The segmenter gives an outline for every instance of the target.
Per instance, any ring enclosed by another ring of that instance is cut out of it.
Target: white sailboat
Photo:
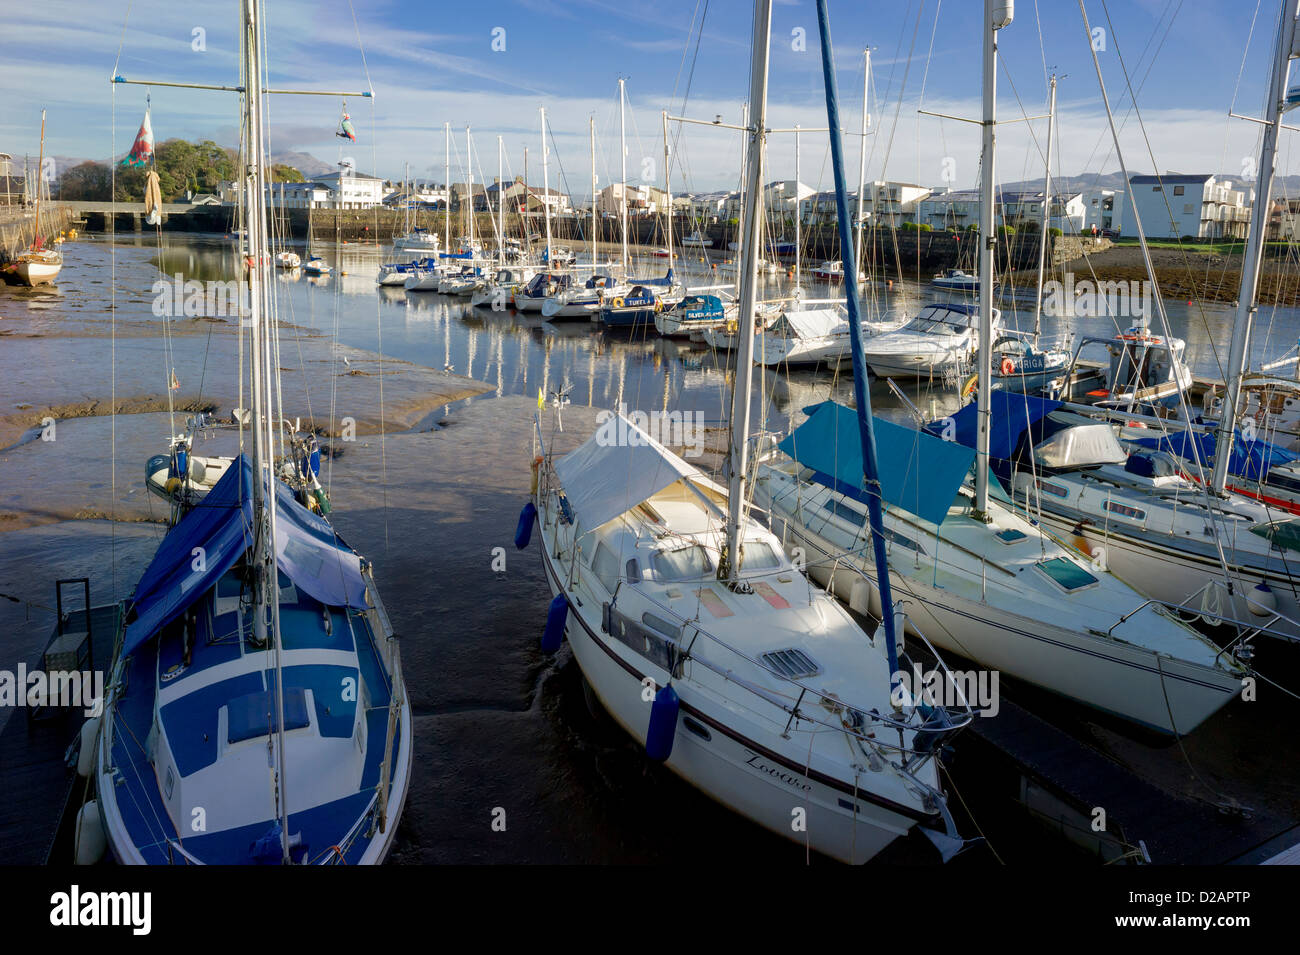
[[[45,111],[42,109],[40,143],[36,182],[36,196],[34,214],[34,241],[28,249],[18,254],[13,261],[6,266],[21,284],[34,287],[45,284],[53,284],[60,273],[63,263],[63,256],[58,248],[45,247],[40,238],[42,197],[45,187],[41,172],[44,167],[43,155],[45,139]]]
[[[970,716],[891,703],[890,684],[896,649],[888,626],[872,637],[788,561],[775,537],[745,513],[745,468],[751,376],[740,375],[733,398],[730,487],[721,488],[621,415],[611,416],[587,442],[563,458],[553,458],[538,426],[537,490],[521,521],[521,547],[538,521],[545,574],[554,594],[543,647],[554,648],[566,634],[587,683],[617,722],[670,769],[736,812],[841,861],[864,862],[914,826],[943,828],[938,838],[957,843],[932,756],[938,740]],[[758,0],[755,13],[751,101],[755,108],[746,178],[755,195],[761,181],[771,0]],[[740,368],[751,366],[761,204],[746,207]],[[788,821],[797,809],[807,816],[807,832],[793,833]]]
[[[978,431],[974,440],[947,440],[885,422],[875,423],[884,461],[880,493],[889,504],[879,537],[867,530],[867,507],[874,498],[853,476],[860,468],[850,410],[827,401],[762,459],[754,497],[783,528],[787,544],[805,549],[813,577],[863,606],[875,600],[883,581],[865,554],[878,542],[889,551],[889,584],[909,599],[909,618],[941,648],[1139,724],[1172,734],[1188,733],[1233,698],[1246,670],[1231,656],[1103,568],[1089,564],[989,492],[989,415],[971,414]],[[992,138],[997,32],[1012,22],[1008,4],[986,0],[984,14],[984,154],[980,229],[992,233],[994,156]],[[983,291],[979,305],[979,409],[990,408],[989,342],[992,337],[992,248],[981,246],[980,263]],[[975,489],[961,486],[973,464]],[[855,384],[860,384],[866,369],[855,369]]]

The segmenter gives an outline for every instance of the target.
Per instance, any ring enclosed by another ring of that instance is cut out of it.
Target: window
[[[1144,510],[1117,502],[1108,500],[1105,504],[1105,509],[1109,512],[1132,520],[1143,521],[1147,518]]]
[[[1174,187],[1173,192],[1174,196],[1180,196],[1185,194],[1185,187],[1180,185]]]
[[[761,541],[751,541],[741,545],[741,567],[745,570],[759,570],[777,568],[782,566],[781,558],[768,543]]]
[[[1067,488],[1048,482],[1039,480],[1037,484],[1040,491],[1049,495],[1063,499],[1069,498],[1069,492]]]
[[[1067,592],[1072,592],[1098,584],[1098,579],[1082,567],[1064,557],[1056,557],[1037,563],[1036,567],[1061,588]]]
[[[1183,208],[1184,210],[1184,214],[1192,214],[1194,210],[1194,205],[1191,203],[1186,203]]]
[[[712,565],[704,548],[698,545],[688,545],[676,549],[658,551],[653,555],[652,562],[656,576],[663,580],[679,580],[700,577],[712,570]]]
[[[619,577],[619,573],[617,559],[609,547],[602,542],[597,545],[592,562],[592,568],[597,577],[609,592],[613,592],[616,588]]]
[[[1154,186],[1153,187],[1153,192],[1160,192],[1162,188],[1158,185]]]

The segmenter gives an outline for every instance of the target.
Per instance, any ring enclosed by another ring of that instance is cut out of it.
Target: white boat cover
[[[1078,425],[1061,431],[1036,446],[1034,453],[1037,463],[1045,467],[1056,468],[1079,467],[1109,463],[1124,463],[1128,456],[1119,443],[1110,425],[1099,423]]]
[[[802,339],[826,337],[837,333],[847,331],[847,322],[837,309],[833,308],[789,309],[782,314],[793,331]]]
[[[571,508],[584,530],[593,530],[634,507],[683,478],[689,478],[705,485],[710,484],[702,473],[660,444],[623,414],[610,414],[586,442],[555,463],[555,469]]]

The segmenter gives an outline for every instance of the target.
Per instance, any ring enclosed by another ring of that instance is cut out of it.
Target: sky
[[[550,185],[585,196],[591,179],[588,119],[596,123],[598,187],[620,180],[618,79],[627,80],[627,178],[663,185],[661,112],[738,123],[748,92],[753,4],[738,0],[476,0],[265,0],[267,59],[272,86],[361,92],[373,88],[374,99],[347,98],[358,142],[335,138],[343,103],[338,97],[273,96],[269,107],[272,151],[307,151],[330,165],[349,158],[358,170],[396,179],[405,174],[443,181],[445,123],[451,123],[452,182],[465,179],[466,125],[471,128],[475,180],[496,177],[501,136],[507,178],[522,173],[527,146],[530,182],[542,181],[540,107],[545,107],[553,143]],[[1119,169],[1091,53],[1095,47],[1130,172],[1251,172],[1260,127],[1227,114],[1261,115],[1280,2],[1272,0],[1083,0],[1093,32],[1086,29],[1078,0],[1019,0],[1014,22],[1000,33],[997,178],[1001,183],[1042,176],[1049,72],[1060,74],[1054,174],[1093,176]],[[36,157],[41,108],[47,109],[47,155],[101,159],[129,150],[150,94],[154,135],[237,144],[239,99],[231,93],[111,84],[114,71],[130,79],[234,85],[237,81],[236,2],[141,0],[48,0],[19,6],[10,0],[0,46],[0,151]],[[830,0],[830,17],[851,187],[857,182],[860,143],[866,143],[867,177],[965,189],[976,185],[980,147],[978,125],[923,115],[919,109],[975,119],[981,114],[979,0]],[[774,0],[768,127],[822,129],[827,123],[814,0]],[[739,132],[674,125],[673,192],[735,188],[741,175]],[[832,187],[826,133],[800,135],[799,179],[816,188]],[[794,178],[796,162],[793,134],[771,134],[765,180]],[[864,50],[871,47],[871,136],[860,138]],[[1300,172],[1291,132],[1281,140],[1279,172]]]

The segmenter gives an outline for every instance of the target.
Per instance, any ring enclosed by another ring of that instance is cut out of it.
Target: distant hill
[[[1097,175],[1053,177],[1053,192],[1080,192],[1097,188],[1117,190],[1126,190],[1126,183],[1119,169],[1109,173]],[[1275,196],[1300,196],[1300,175],[1275,176],[1273,190]],[[1036,179],[1002,183],[1001,188],[1008,191],[1027,191],[1042,190],[1045,180],[1040,177]],[[1216,179],[1231,182],[1235,188],[1253,187],[1254,183],[1236,174],[1215,173]],[[1166,170],[1171,173],[1185,170]]]
[[[297,169],[305,178],[332,173],[336,171],[336,166],[320,160],[310,154],[302,152],[282,152],[271,155],[271,163],[278,165],[283,164]]]

